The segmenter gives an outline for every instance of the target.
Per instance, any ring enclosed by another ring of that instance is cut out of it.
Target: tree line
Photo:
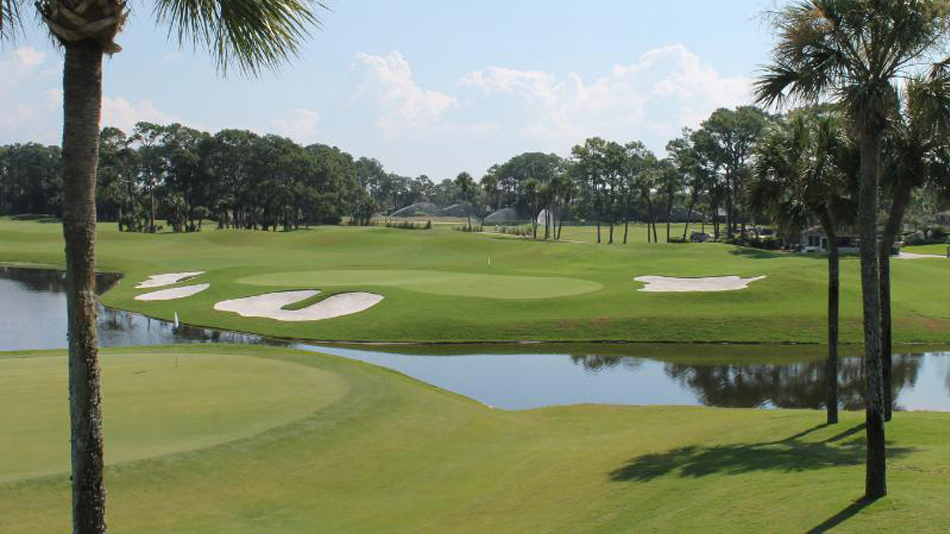
[[[302,146],[284,137],[230,129],[211,134],[178,124],[162,125],[140,121],[129,134],[110,126],[100,131],[96,202],[98,220],[117,222],[121,231],[156,232],[164,222],[175,232],[200,231],[204,220],[213,219],[219,228],[262,229],[289,229],[311,224],[337,224],[347,215],[359,219],[362,213],[376,210],[358,179],[357,166],[352,156],[334,147],[321,144]],[[62,211],[60,148],[31,143],[0,147],[0,214],[25,213],[60,215]]]

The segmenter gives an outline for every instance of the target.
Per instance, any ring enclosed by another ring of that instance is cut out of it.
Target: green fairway
[[[98,269],[125,273],[125,280],[102,297],[105,304],[170,320],[176,313],[186,323],[303,339],[366,341],[474,341],[499,340],[591,341],[596,340],[735,342],[824,342],[827,263],[822,256],[763,251],[720,244],[650,244],[639,240],[628,245],[532,241],[491,234],[464,233],[443,227],[418,232],[376,227],[320,227],[292,232],[273,232],[208,229],[190,234],[154,234],[120,233],[113,224],[101,224],[97,241]],[[894,323],[897,342],[950,342],[950,301],[938,289],[950,286],[950,262],[938,258],[892,262]],[[386,297],[381,303],[363,312],[327,320],[290,323],[261,318],[247,318],[213,309],[216,302],[274,291],[320,289],[323,295],[366,290]],[[0,261],[63,264],[61,226],[0,219]],[[688,277],[735,275],[744,277],[767,276],[744,290],[713,293],[643,293],[634,278],[645,275]],[[147,302],[133,300],[145,291],[134,286],[154,274],[206,270],[205,274],[177,285],[209,283],[211,288],[185,299]],[[857,257],[842,259],[841,333],[844,343],[861,341],[860,275]]]
[[[583,280],[557,277],[538,277],[459,273],[421,270],[326,270],[295,272],[273,273],[240,278],[234,281],[240,284],[267,286],[333,287],[337,286],[362,287],[392,286],[430,294],[506,299],[532,299],[557,297],[587,293],[600,290],[603,286],[597,283]]]
[[[219,346],[106,350],[104,398],[109,528],[115,532],[367,532],[392,531],[523,532],[664,531],[801,532],[839,518],[842,532],[883,531],[938,532],[950,530],[947,485],[950,415],[933,413],[898,413],[888,427],[891,495],[869,507],[851,506],[863,489],[863,413],[845,412],[841,424],[826,428],[820,411],[596,406],[573,406],[514,412],[490,408],[384,369],[343,359],[275,348]],[[0,413],[0,532],[61,532],[69,530],[69,481],[66,462],[39,461],[34,455],[53,447],[69,451],[64,418],[66,399],[60,380],[65,365],[60,352],[0,355],[0,364],[22,370],[23,390],[9,391],[20,380],[7,378],[0,391],[6,409]]]
[[[912,253],[938,255],[944,257],[946,256],[948,248],[950,244],[932,244],[928,245],[906,246],[901,248],[902,251]]]
[[[341,381],[316,369],[289,364],[282,361],[214,353],[204,354],[195,350],[173,356],[144,352],[129,356],[109,355],[103,359],[105,433],[109,436],[105,452],[113,463],[201,448],[252,435],[307,415],[315,409],[333,402],[344,394],[345,388]],[[69,430],[65,356],[0,358],[0,405],[5,407],[0,413],[0,428],[4,428],[4,454],[0,454],[0,482],[64,471],[69,467]]]

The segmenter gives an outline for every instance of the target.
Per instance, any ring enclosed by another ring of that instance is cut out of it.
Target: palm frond
[[[21,22],[19,8],[22,0],[0,0],[0,41],[13,39],[21,28]]]
[[[157,0],[154,12],[159,23],[168,25],[169,36],[176,35],[180,46],[190,43],[194,48],[203,48],[211,52],[220,71],[224,74],[234,65],[246,74],[258,75],[262,69],[275,70],[289,59],[298,55],[302,43],[310,34],[311,28],[320,28],[320,22],[315,10],[326,9],[325,4],[317,0]]]

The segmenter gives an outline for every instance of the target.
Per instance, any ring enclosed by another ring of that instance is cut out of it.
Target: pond
[[[517,409],[580,403],[782,408],[819,408],[823,406],[823,349],[819,347],[724,345],[567,344],[553,345],[515,344],[503,345],[358,347],[297,343],[254,335],[173,324],[134,313],[100,307],[98,330],[102,347],[163,344],[220,342],[285,346],[327,353],[387,367],[494,407]],[[0,266],[0,350],[65,348],[66,309],[62,271]],[[895,354],[894,375],[895,402],[897,409],[950,411],[950,351]],[[847,409],[861,409],[863,387],[860,357],[843,357],[840,367],[841,406]],[[118,280],[115,275],[100,275],[99,290],[104,291]]]

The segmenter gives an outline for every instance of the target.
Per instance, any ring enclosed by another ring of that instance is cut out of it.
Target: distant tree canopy
[[[199,231],[204,220],[214,219],[221,228],[263,229],[292,228],[310,224],[339,223],[345,215],[356,217],[370,204],[372,213],[375,209],[358,179],[357,166],[350,155],[334,147],[318,144],[303,147],[286,138],[238,130],[223,130],[214,135],[177,124],[165,126],[141,121],[129,134],[111,126],[101,130],[97,196],[97,213],[100,220],[117,222],[123,231],[155,232],[163,220],[176,232]],[[60,214],[60,148],[31,144],[0,147],[0,214]]]
[[[649,240],[661,240],[656,224],[666,222],[666,240],[687,239],[689,225],[673,237],[668,222],[708,222],[715,237],[747,236],[749,226],[776,222],[751,199],[758,148],[774,126],[786,120],[750,106],[716,110],[694,130],[686,128],[666,145],[665,158],[655,154],[639,141],[622,143],[593,136],[578,143],[567,157],[544,152],[526,152],[491,166],[479,180],[465,172],[436,181],[425,175],[410,178],[388,171],[377,158],[355,157],[327,144],[300,145],[289,139],[242,130],[223,130],[213,135],[178,124],[138,123],[130,133],[109,126],[101,131],[97,197],[98,219],[117,222],[123,231],[151,232],[162,226],[177,232],[199,231],[208,219],[221,228],[254,229],[291,229],[312,224],[371,224],[375,215],[389,216],[406,207],[425,202],[427,211],[459,205],[445,213],[470,219],[506,209],[523,222],[532,222],[531,235],[557,239],[565,219],[603,226],[602,242],[627,241],[627,221],[647,223]],[[60,148],[29,143],[0,146],[0,215],[25,214],[61,215]],[[908,219],[924,229],[934,227],[934,216],[946,204],[919,194],[908,199]],[[621,235],[614,237],[615,226],[621,225]]]

